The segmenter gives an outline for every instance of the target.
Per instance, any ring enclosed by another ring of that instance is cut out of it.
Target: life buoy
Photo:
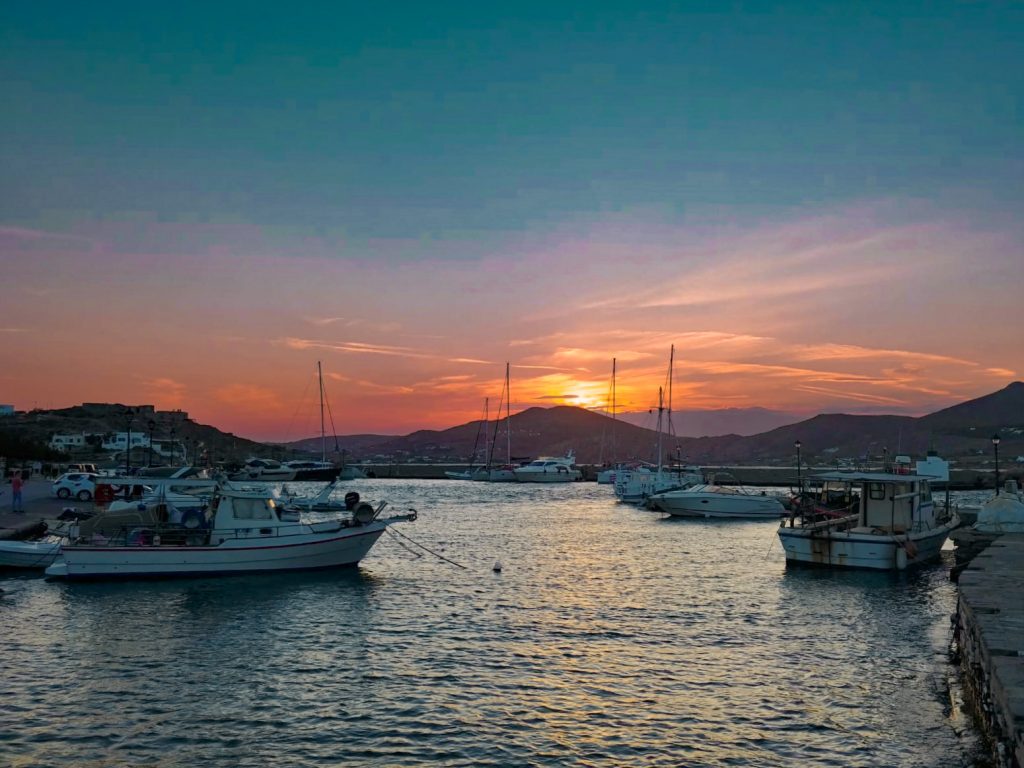
[[[206,521],[203,511],[199,509],[194,508],[186,510],[182,513],[181,524],[184,529],[195,530],[204,527]]]

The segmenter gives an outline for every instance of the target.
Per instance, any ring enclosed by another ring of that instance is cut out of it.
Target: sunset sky
[[[63,407],[86,401],[150,403],[258,440],[309,436],[312,375],[321,359],[337,432],[399,433],[465,423],[500,396],[506,360],[512,364],[512,405],[605,405],[614,356],[621,410],[654,406],[674,343],[676,409],[760,406],[794,412],[923,413],[999,389],[1024,373],[1024,6],[1012,3],[345,3],[7,3],[0,18],[2,195],[0,202],[0,401],[21,409]]]

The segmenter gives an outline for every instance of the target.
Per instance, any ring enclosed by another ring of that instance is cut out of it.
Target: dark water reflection
[[[468,567],[463,571],[428,556],[417,559],[385,537],[357,571],[130,584],[56,584],[37,579],[0,578],[3,652],[0,656],[0,763],[19,765],[310,765],[360,764],[545,765],[685,765],[970,766],[978,746],[972,731],[949,701],[948,618],[956,604],[945,566],[896,575],[787,569],[771,523],[678,521],[613,503],[609,489],[588,484],[553,487],[426,481],[356,481],[365,498],[390,498],[393,508],[417,507],[422,518],[400,530]]]

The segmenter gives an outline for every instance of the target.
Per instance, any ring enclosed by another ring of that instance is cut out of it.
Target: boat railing
[[[69,546],[140,547],[216,546],[230,540],[260,540],[301,535],[308,531],[293,526],[259,526],[255,520],[252,528],[189,528],[176,524],[135,524],[94,532],[90,537],[78,536],[72,531]],[[339,529],[354,524],[347,521],[339,521]]]
[[[825,516],[812,513],[804,514],[795,511],[789,517],[782,520],[781,527],[809,529],[813,532],[828,532],[834,530],[842,530],[855,526],[859,518],[859,514],[855,512],[850,514],[831,515]]]

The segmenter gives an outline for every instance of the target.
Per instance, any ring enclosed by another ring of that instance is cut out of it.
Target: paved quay
[[[1024,589],[1024,534],[1004,534],[976,556],[959,576],[960,596],[957,613],[960,636],[961,662],[967,683],[979,708],[982,723],[995,745],[999,766],[1024,766]]]
[[[52,480],[44,478],[33,478],[25,483],[23,490],[23,501],[24,513],[15,513],[11,511],[12,496],[9,482],[0,486],[0,540],[22,538],[27,533],[35,529],[42,520],[57,518],[65,507],[75,507],[84,511],[91,511],[94,505],[90,502],[85,503],[74,500],[61,500],[52,496]]]

